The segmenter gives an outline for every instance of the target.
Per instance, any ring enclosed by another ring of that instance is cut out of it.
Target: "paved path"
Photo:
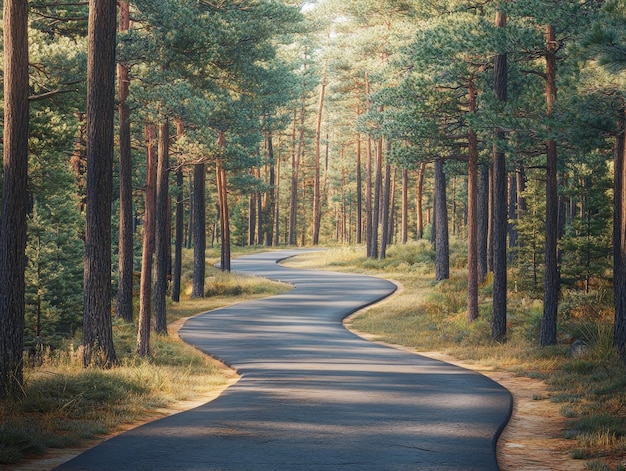
[[[184,340],[236,367],[243,378],[211,403],[131,430],[97,446],[56,469],[63,470],[150,470],[325,471],[444,470],[489,471],[498,469],[495,457],[495,440],[511,414],[511,394],[485,376],[447,364],[365,341],[344,329],[340,321],[347,315],[390,294],[396,287],[385,280],[357,275],[287,269],[276,264],[276,260],[293,255],[295,250],[242,257],[233,261],[232,270],[257,274],[295,284],[296,288],[286,294],[205,313],[188,321],[179,333]]]

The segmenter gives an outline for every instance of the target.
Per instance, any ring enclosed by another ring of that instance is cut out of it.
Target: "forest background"
[[[168,303],[179,302],[188,284],[191,298],[207,297],[207,247],[219,246],[221,268],[228,272],[232,246],[259,246],[340,244],[360,246],[366,260],[388,260],[396,246],[406,245],[415,257],[401,261],[420,271],[418,258],[429,253],[434,280],[442,282],[461,269],[467,298],[461,310],[468,325],[486,320],[489,340],[499,345],[511,340],[511,300],[521,292],[541,309],[526,309],[534,327],[528,334],[545,353],[568,342],[581,351],[590,347],[589,331],[601,332],[608,325],[616,358],[626,359],[626,263],[624,66],[626,62],[626,4],[621,0],[599,1],[328,0],[302,3],[277,0],[82,2],[4,0],[3,27],[4,136],[3,203],[0,225],[0,380],[4,397],[24,397],[24,370],[79,336],[81,362],[88,367],[112,367],[120,362],[113,341],[114,322],[137,323],[136,355],[151,356],[151,332],[166,335]],[[187,277],[182,268],[184,250],[193,251],[193,268]],[[626,431],[607,425],[612,437],[619,440]]]

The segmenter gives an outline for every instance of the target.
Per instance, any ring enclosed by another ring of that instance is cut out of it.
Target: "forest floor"
[[[559,405],[550,401],[547,386],[541,381],[503,371],[495,371],[479,364],[460,361],[451,356],[435,352],[415,352],[422,355],[437,359],[479,372],[502,385],[512,393],[514,400],[513,414],[498,442],[497,451],[498,461],[502,471],[576,471],[585,469],[585,461],[571,459],[571,442],[563,438],[563,432],[566,427],[566,419],[560,414]],[[173,403],[167,408],[156,410],[142,420],[123,426],[109,434],[87,442],[82,447],[67,449],[51,449],[42,457],[14,466],[0,468],[4,471],[47,471],[107,439],[148,422],[195,407],[213,400],[227,387],[237,381],[238,377],[234,371],[222,365],[224,374],[230,380],[224,388],[214,391],[212,395],[198,398],[194,401],[184,401]],[[367,339],[367,334],[357,333]]]

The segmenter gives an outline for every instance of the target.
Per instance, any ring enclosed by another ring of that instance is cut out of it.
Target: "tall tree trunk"
[[[416,200],[417,234],[417,240],[422,239],[424,234],[424,226],[423,203],[423,189],[426,166],[426,162],[421,162],[420,167],[418,171],[417,181]]]
[[[475,131],[470,127],[468,131],[468,173],[467,206],[468,212],[467,216],[468,222],[468,285],[467,308],[467,318],[468,322],[472,322],[477,319],[479,314],[478,307],[478,286],[479,282],[478,263],[478,152],[478,139]],[[469,113],[476,113],[477,109],[476,98],[477,92],[473,80],[468,86]]]
[[[275,215],[275,206],[277,205],[276,192],[277,183],[276,178],[276,166],[273,145],[273,140],[272,133],[268,131],[266,138],[267,151],[268,155],[269,187],[267,192],[266,201],[264,212],[267,215],[265,225],[265,245],[269,247],[272,245],[273,237],[273,231],[274,225],[272,220]]]
[[[114,144],[115,72],[116,22],[116,0],[89,0],[87,86],[87,212],[86,217],[83,322],[83,362],[85,366],[92,364],[108,367],[115,363],[116,359],[112,335],[111,302],[111,221],[112,197],[112,171]]]
[[[435,161],[435,212],[434,216],[435,236],[435,272],[436,280],[440,281],[449,278],[449,245],[448,222],[446,188],[446,179],[444,171],[444,163],[442,158],[438,157]]]
[[[385,259],[387,246],[389,242],[390,232],[390,212],[392,184],[391,175],[391,165],[387,163],[385,166],[385,173],[383,189],[382,201],[381,228],[382,226],[381,242],[379,254],[379,259]],[[386,150],[389,150],[389,143]]]
[[[381,215],[381,201],[383,174],[383,142],[381,137],[378,141],[376,148],[376,169],[374,185],[373,205],[372,214],[372,237],[371,258],[378,258],[379,255],[378,250],[378,233]]]
[[[477,200],[477,215],[478,219],[477,226],[477,252],[478,274],[479,283],[484,282],[488,271],[488,242],[490,221],[489,214],[490,175],[489,165],[480,165],[478,193]]]
[[[150,335],[152,287],[152,275],[156,219],[155,203],[157,168],[156,126],[148,121],[145,126],[146,152],[146,165],[145,202],[143,226],[143,239],[140,290],[140,308],[138,325],[137,352],[138,356],[146,356],[150,354]]]
[[[368,258],[376,258],[376,254],[375,254],[377,242],[376,238],[374,235],[374,227],[376,223],[374,217],[374,210],[372,190],[373,161],[372,144],[372,139],[369,135],[367,138],[367,150],[366,173],[366,200],[365,204],[366,210],[366,254]],[[370,86],[368,73],[365,76],[365,93],[368,103],[370,99]]]
[[[171,295],[172,301],[176,302],[180,301],[182,266],[182,253],[184,233],[184,215],[183,192],[183,187],[184,179],[182,169],[179,167],[176,172],[176,201],[175,224],[174,258],[172,278]]]
[[[557,326],[558,294],[560,287],[560,277],[558,267],[558,209],[557,156],[557,142],[551,139],[546,142],[547,173],[546,178],[546,224],[545,247],[544,298],[544,305],[540,336],[540,346],[556,345],[557,340]],[[547,116],[551,116],[557,92],[556,87],[556,58],[555,51],[557,46],[554,29],[551,25],[546,25],[546,94]]]
[[[256,194],[256,198],[257,230],[256,229],[257,236],[256,241],[256,245],[263,245],[263,240],[264,234],[263,230],[264,218],[264,213],[262,205],[262,195],[259,190]],[[261,182],[261,171],[258,167],[255,172],[257,180]]]
[[[170,264],[169,257],[170,253],[169,248],[170,242],[169,235],[171,228],[169,206],[169,122],[166,117],[165,120],[159,127],[158,158],[156,184],[155,255],[156,263],[154,293],[154,301],[155,333],[167,335],[166,300],[168,281],[168,268]]]
[[[194,243],[192,289],[191,298],[204,297],[206,265],[206,199],[205,195],[206,177],[205,163],[198,163],[194,165],[193,180],[193,196],[192,200],[193,210],[192,209],[193,222],[192,226]]]
[[[326,74],[327,66],[325,61],[324,65],[321,84],[317,111],[315,137],[315,166],[314,185],[313,208],[313,245],[319,245],[319,238],[321,219],[321,202],[320,179],[321,167],[320,169],[321,146],[321,130],[326,84]]]
[[[397,206],[396,203],[397,173],[397,169],[395,168],[393,169],[390,193],[389,217],[388,226],[387,246],[392,245],[397,238],[396,235]]]
[[[5,0],[3,13],[4,57],[4,74],[3,189],[2,212],[0,216],[0,297],[0,323],[2,330],[0,337],[0,398],[11,397],[17,398],[23,394],[23,367],[25,299],[25,280],[27,227],[28,173],[29,94],[28,56],[28,2],[24,0]]]
[[[218,199],[220,207],[220,227],[222,236],[221,253],[221,259],[220,266],[223,271],[231,272],[231,242],[227,193],[227,182],[226,171],[222,163],[221,157],[225,144],[225,136],[224,132],[220,132],[218,143],[218,155],[216,158],[216,176],[218,195]]]
[[[518,209],[517,205],[518,201],[517,188],[517,172],[513,174],[508,175],[508,212],[510,221],[508,225],[508,244],[510,249],[509,256],[509,260],[513,260],[513,259],[518,242],[518,235],[516,227],[512,220],[518,219]]]
[[[275,205],[274,203],[273,238],[273,246],[278,247],[280,244],[280,200],[281,166],[281,159],[280,154],[276,161],[276,183],[274,189],[274,197]]]
[[[626,363],[626,146],[625,142],[626,118],[625,110],[621,108],[618,120],[619,135],[617,134],[614,155],[614,216],[613,239],[613,251],[614,261],[613,266],[615,311],[614,322],[614,343],[624,363]]]
[[[130,85],[130,66],[126,63],[117,63],[118,86],[119,153],[119,201],[120,209],[119,220],[118,257],[118,287],[116,311],[118,317],[129,323],[133,323],[133,266],[134,250],[133,235],[132,180],[131,131],[130,109],[127,102]],[[130,18],[129,5],[127,1],[119,1],[119,32],[130,30]]]
[[[363,211],[362,178],[362,146],[360,133],[358,133],[357,138],[356,172],[356,219],[357,217],[356,226],[356,243],[360,245],[363,241]]]
[[[298,199],[298,192],[300,165],[303,149],[305,112],[306,98],[303,93],[299,122],[299,135],[296,139],[296,121],[294,118],[293,137],[294,143],[292,153],[292,170],[290,196],[290,207],[288,245],[297,245],[297,221]]]
[[[184,215],[183,192],[184,179],[182,165],[179,164],[176,173],[176,202],[175,225],[175,239],[174,258],[172,278],[171,295],[172,301],[176,302],[180,301],[182,266],[182,252],[184,236]],[[183,138],[184,130],[184,126],[182,120],[176,119],[176,133],[177,139]]]
[[[506,157],[501,147],[505,139],[505,132],[499,128],[495,132],[495,141],[493,153],[493,207],[492,214],[493,222],[492,226],[493,242],[493,271],[494,275],[493,288],[492,320],[491,324],[492,336],[497,341],[505,341],[507,330],[507,249],[506,243],[507,233],[507,200]],[[495,56],[494,65],[494,88],[496,99],[500,102],[507,102],[508,73],[507,55],[499,53]],[[506,15],[498,10],[496,17],[496,26],[503,29],[506,25]]]
[[[248,208],[248,245],[251,246],[255,245],[256,238],[257,220],[257,205],[258,193],[254,192],[249,195]],[[254,176],[254,171],[252,168],[251,172]]]
[[[402,199],[401,212],[402,216],[401,225],[401,240],[402,244],[406,244],[408,241],[408,169],[402,169]]]

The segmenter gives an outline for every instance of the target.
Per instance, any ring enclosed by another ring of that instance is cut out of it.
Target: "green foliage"
[[[542,281],[543,273],[541,269],[543,265],[545,221],[545,190],[539,174],[537,178],[529,177],[526,188],[521,196],[525,203],[527,209],[520,211],[520,217],[513,222],[518,235],[518,242],[514,250],[515,257],[514,261],[516,268],[516,280],[522,289],[538,290]]]
[[[588,155],[582,163],[576,165],[572,171],[571,180],[563,197],[568,197],[573,207],[575,216],[568,226],[568,230],[562,240],[561,247],[563,251],[563,266],[562,271],[564,278],[574,282],[583,282],[584,288],[588,291],[593,278],[603,278],[610,269],[611,241],[611,201],[609,193],[611,184],[604,156],[596,155]]]

